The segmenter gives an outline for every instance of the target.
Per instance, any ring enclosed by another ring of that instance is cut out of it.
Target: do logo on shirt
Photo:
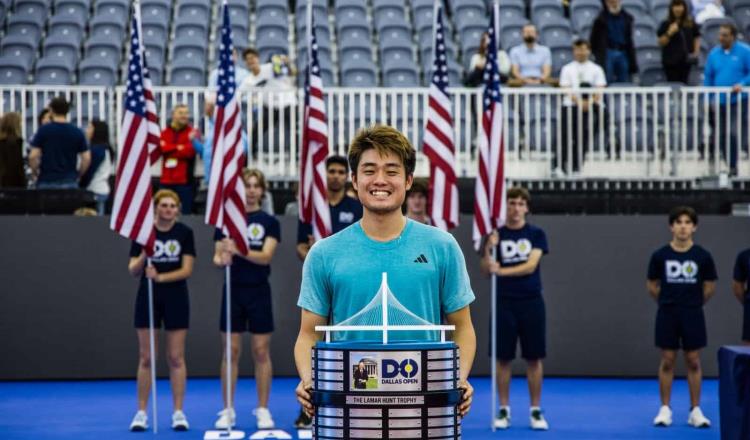
[[[692,284],[697,282],[698,266],[694,261],[690,260],[682,262],[675,260],[667,260],[665,263],[665,269],[667,282],[672,283],[688,283]]]
[[[532,250],[532,243],[526,238],[515,241],[511,240],[501,240],[501,254],[503,262],[506,263],[522,262],[527,260]]]
[[[263,225],[259,223],[250,223],[247,228],[248,233],[247,235],[252,244],[257,245],[262,245],[263,240],[265,236],[265,229]]]
[[[163,242],[160,240],[155,240],[154,249],[153,261],[160,262],[174,262],[179,260],[181,249],[179,241],[172,239]]]
[[[350,212],[340,212],[339,215],[339,223],[352,223],[354,220],[354,213]]]

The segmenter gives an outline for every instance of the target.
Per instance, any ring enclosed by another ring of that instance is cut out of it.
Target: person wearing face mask
[[[537,30],[535,26],[529,23],[524,26],[522,31],[524,43],[512,48],[510,52],[512,79],[508,84],[521,86],[526,85],[538,85],[546,83],[550,80],[552,59],[550,50],[548,47],[538,44]]]
[[[591,50],[596,62],[605,70],[608,83],[623,82],[631,82],[631,74],[638,72],[638,69],[633,41],[633,17],[622,8],[621,0],[603,0],[603,8],[595,20],[590,35]]]
[[[685,0],[671,0],[667,20],[662,22],[657,32],[658,42],[662,48],[662,62],[667,80],[687,84],[691,66],[697,63],[700,52],[700,29],[689,14]]]
[[[154,331],[165,328],[167,360],[172,388],[174,410],[172,418],[172,429],[182,432],[190,428],[183,409],[187,373],[184,356],[187,331],[189,326],[190,314],[187,280],[192,274],[196,254],[192,229],[177,220],[179,212],[180,198],[174,191],[161,189],[154,196],[155,219],[154,224],[155,234],[154,253],[147,265],[147,255],[140,244],[132,242],[128,270],[131,275],[140,279],[136,301],[134,322],[139,344],[139,356],[137,379],[138,410],[130,425],[130,431],[145,431],[148,427],[147,408],[151,383],[148,292],[147,279],[153,281],[153,303]]]

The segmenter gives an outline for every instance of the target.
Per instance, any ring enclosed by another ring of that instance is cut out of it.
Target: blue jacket
[[[709,52],[704,69],[704,86],[720,86],[729,87],[739,84],[746,86],[750,86],[750,46],[741,42],[734,42],[736,43],[726,52],[720,45],[715,47]],[[723,93],[719,95],[719,102],[723,104],[726,100],[727,94]],[[737,94],[732,94],[731,101],[733,103],[737,101]],[[742,100],[747,99],[747,94],[743,93]]]

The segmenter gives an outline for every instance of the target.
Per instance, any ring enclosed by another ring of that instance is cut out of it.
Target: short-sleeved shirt
[[[496,254],[501,267],[513,267],[524,263],[528,260],[533,249],[540,249],[544,255],[548,253],[548,244],[545,232],[539,227],[526,223],[521,229],[511,229],[507,227],[500,228],[499,233],[500,242],[498,245]],[[497,289],[499,297],[516,298],[535,298],[541,296],[542,292],[541,273],[541,261],[532,274],[520,276],[497,276]]]
[[[38,182],[49,182],[74,181],[78,178],[77,165],[77,156],[88,149],[87,142],[82,131],[71,123],[51,122],[41,126],[30,143],[33,147],[41,148],[42,154]]]
[[[688,250],[684,252],[677,252],[668,244],[653,253],[649,263],[647,279],[660,281],[659,305],[703,306],[703,284],[707,281],[714,281],[718,278],[713,258],[710,253],[699,245],[694,245]]]
[[[159,273],[166,273],[181,269],[184,255],[196,255],[193,232],[191,228],[177,221],[169,231],[161,231],[155,228],[156,234],[156,238],[154,246],[154,254],[151,258],[151,263]],[[186,279],[168,283],[154,283],[154,292],[160,292],[187,291],[187,284]],[[142,246],[133,241],[130,251],[130,257],[137,257],[141,254]],[[139,292],[147,292],[147,286],[145,274],[141,278]]]
[[[510,52],[510,58],[513,65],[518,65],[520,76],[527,78],[541,78],[544,65],[551,66],[552,60],[550,49],[548,47],[536,44],[531,48],[527,47],[526,44],[521,44],[512,48]]]
[[[662,47],[662,63],[666,66],[678,66],[687,64],[689,54],[693,52],[695,39],[700,37],[700,27],[696,23],[691,26],[680,26],[679,31],[670,37],[667,45]],[[670,25],[669,20],[663,20],[657,32],[658,37],[666,36]]]
[[[604,87],[607,85],[606,76],[603,69],[597,64],[589,60],[584,63],[573,61],[563,66],[560,75],[560,87],[566,88],[579,89],[582,83],[587,83],[592,87]],[[573,102],[567,94],[563,103],[566,106],[572,106]]]
[[[738,282],[743,283],[747,283],[746,286],[745,295],[747,298],[750,294],[750,283],[747,282],[750,278],[750,248],[739,253],[736,260],[734,267],[733,274],[733,279]]]
[[[275,238],[277,242],[281,242],[280,222],[273,216],[261,210],[246,214],[247,224],[247,236],[250,250],[261,251],[267,238]],[[234,256],[231,267],[231,285],[257,285],[267,283],[270,275],[271,269],[270,265],[260,265],[252,262],[240,256]],[[215,241],[219,241],[226,237],[220,229],[216,229],[214,237]]]
[[[332,229],[333,234],[337,233],[361,219],[363,212],[362,204],[357,200],[346,195],[336,206],[330,205],[330,209]],[[297,243],[308,243],[308,236],[313,234],[312,224],[304,223],[298,221],[298,228]]]
[[[398,304],[389,303],[389,312],[393,315],[405,316],[405,310],[430,323],[439,324],[444,314],[456,312],[473,302],[474,298],[462,251],[453,236],[437,228],[408,220],[399,238],[386,242],[378,242],[368,237],[358,222],[338,233],[315,243],[305,261],[298,306],[315,314],[329,318],[334,325],[346,320],[378,300],[376,296],[381,284],[382,273],[387,273],[388,286]],[[437,332],[409,331],[389,332],[389,340],[436,340]],[[376,332],[359,332],[338,332],[332,336],[338,340],[379,340],[382,335]],[[402,310],[395,314],[394,309]],[[414,323],[407,320],[405,324]]]

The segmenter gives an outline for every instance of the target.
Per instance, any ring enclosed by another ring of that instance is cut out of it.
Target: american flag
[[[434,225],[444,230],[452,229],[458,225],[458,195],[457,180],[455,172],[455,152],[453,119],[451,109],[451,98],[447,91],[448,83],[448,72],[444,30],[442,16],[442,8],[437,2],[434,16],[433,75],[429,90],[429,100],[423,146],[424,152],[430,161],[430,216]]]
[[[312,224],[313,234],[315,241],[329,236],[332,230],[331,225],[330,210],[327,198],[327,191],[325,161],[328,155],[327,118],[325,108],[315,32],[311,5],[308,3],[307,20],[307,55],[308,62],[306,74],[304,116],[300,168],[299,201],[300,205],[299,218],[304,223]]]
[[[206,222],[223,230],[225,234],[233,240],[242,256],[248,253],[247,237],[247,223],[245,213],[245,187],[241,175],[246,159],[241,144],[241,127],[240,107],[236,97],[235,69],[232,54],[233,47],[228,7],[225,0],[222,8],[223,20],[221,31],[221,41],[219,54],[218,83],[216,102],[211,170],[208,191]]]
[[[142,245],[147,254],[151,256],[155,239],[153,206],[152,202],[150,142],[149,138],[151,126],[148,116],[144,82],[144,63],[140,27],[140,15],[137,8],[131,23],[131,46],[129,55],[127,88],[124,100],[125,108],[122,125],[118,141],[120,156],[118,165],[110,227],[116,232]],[[158,132],[158,122],[155,128]]]
[[[504,142],[502,103],[500,89],[500,76],[497,61],[497,52],[498,6],[495,2],[491,16],[490,25],[488,31],[489,37],[484,74],[483,113],[479,133],[479,167],[475,185],[475,194],[473,236],[475,248],[479,248],[482,238],[505,223],[506,213],[506,202]]]

